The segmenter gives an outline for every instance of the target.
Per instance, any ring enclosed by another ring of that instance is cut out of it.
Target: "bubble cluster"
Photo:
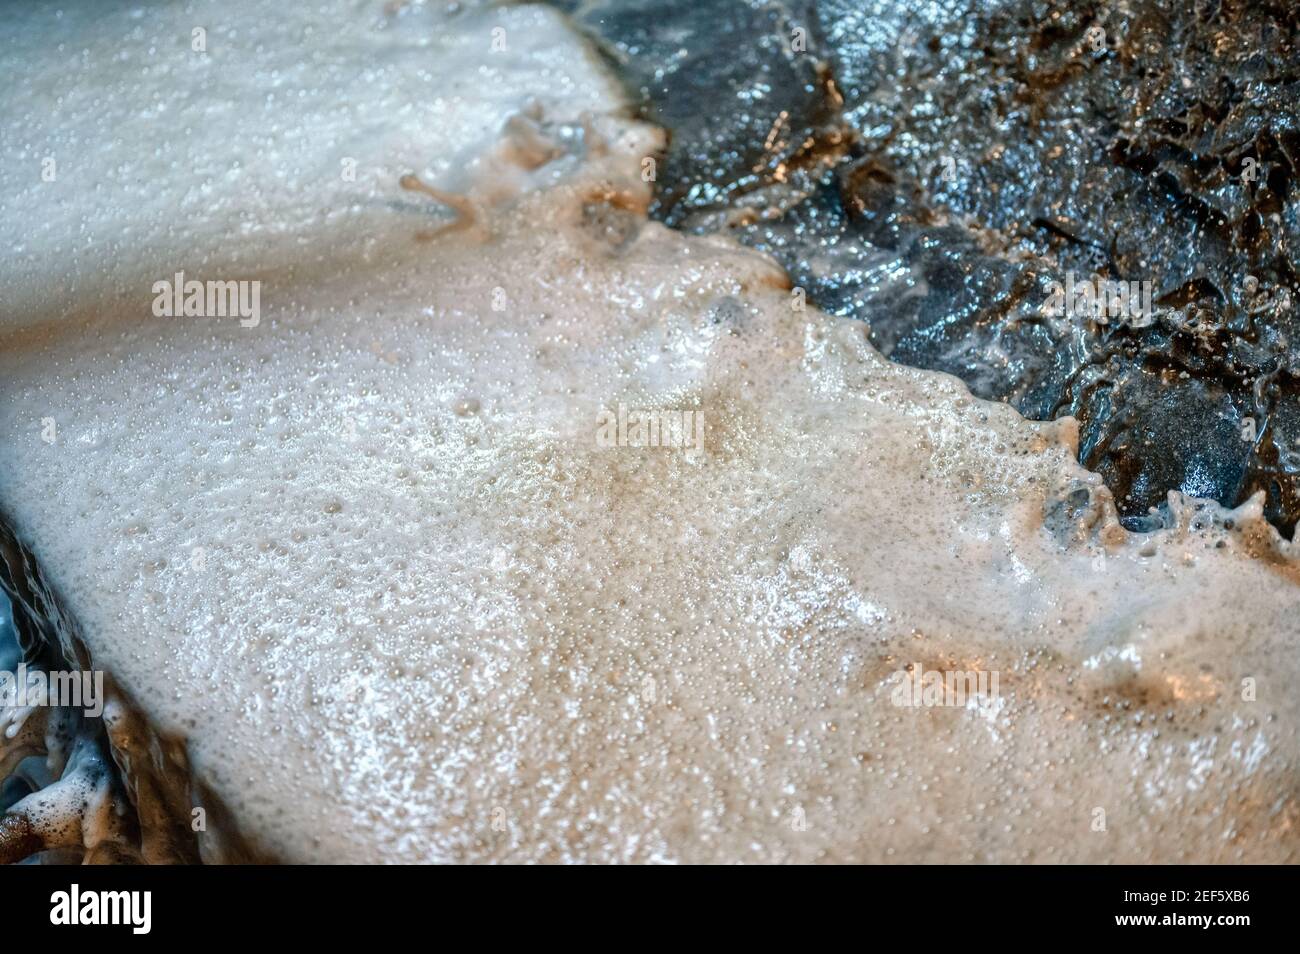
[[[79,306],[63,314],[23,312],[0,330],[0,504],[75,617],[82,641],[165,737],[184,739],[184,773],[260,852],[296,861],[1281,861],[1296,857],[1295,564],[1254,503],[1233,512],[1172,508],[1169,524],[1139,536],[1123,529],[1100,479],[1079,467],[1074,423],[1030,424],[1009,407],[975,400],[958,379],[889,363],[872,347],[862,324],[790,307],[790,281],[771,259],[721,238],[684,236],[647,220],[642,158],[663,143],[654,129],[618,118],[624,104],[558,16],[528,8],[476,12],[455,17],[419,8],[384,21],[329,19],[331,42],[359,44],[365,69],[418,82],[432,96],[494,69],[492,56],[522,56],[475,105],[487,155],[541,156],[532,137],[499,153],[507,121],[544,89],[557,151],[517,177],[486,161],[448,187],[476,197],[485,229],[416,235],[431,210],[401,190],[397,168],[344,220],[302,222],[291,211],[321,201],[300,181],[285,182],[288,205],[247,208],[266,244],[267,315],[257,327],[150,317],[146,285],[92,301],[70,263]],[[387,134],[416,170],[461,153],[438,114],[408,124],[410,97],[302,55],[297,33],[271,31],[257,57],[296,66],[303,87],[350,104],[317,119],[356,158]],[[595,435],[602,411],[618,406],[697,410],[705,421],[702,447],[600,446]],[[890,701],[896,673],[913,666],[1000,674],[998,699],[975,707],[899,707]],[[175,103],[171,149],[206,155],[211,140],[191,130],[201,107]],[[124,243],[120,270],[152,272],[173,249]],[[126,226],[137,220],[92,189],[65,201]],[[203,180],[160,174],[151,187],[203,193]],[[238,205],[248,190],[214,184],[208,203]],[[142,108],[135,76],[108,108]],[[85,137],[111,138],[111,118],[83,118]],[[209,27],[206,55],[218,56],[223,31]],[[43,440],[42,417],[58,421],[57,442]],[[195,248],[218,233],[193,223]]]

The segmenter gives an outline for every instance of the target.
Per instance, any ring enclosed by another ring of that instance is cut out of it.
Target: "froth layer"
[[[471,197],[476,227],[440,232],[439,204],[379,176],[345,222],[267,241],[262,321],[154,317],[149,286],[126,283],[113,301],[84,300],[36,326],[21,315],[0,342],[0,501],[79,620],[87,647],[164,730],[185,736],[194,770],[259,846],[284,859],[316,861],[1000,861],[1288,860],[1295,857],[1295,581],[1289,554],[1250,511],[1229,515],[1181,501],[1177,526],[1140,538],[1119,529],[1105,487],[1075,464],[1072,425],[1028,424],[1007,407],[972,400],[957,380],[884,362],[856,325],[805,309],[771,261],[720,239],[681,236],[644,220],[643,158],[656,148],[655,131],[610,118],[622,105],[558,19],[526,8],[490,14],[518,18],[538,47],[512,90],[477,107],[494,116],[479,166],[439,185]],[[898,671],[996,673],[997,692],[962,706],[900,704]],[[449,155],[433,133],[402,125],[402,104],[379,95],[369,121],[314,119],[360,148],[400,129],[431,156]],[[349,63],[404,63],[399,28],[357,22]],[[662,411],[702,434],[669,447],[607,422]],[[166,279],[172,258],[141,244],[122,270]],[[557,69],[577,93],[529,104]],[[77,198],[89,216],[133,218],[90,195]]]

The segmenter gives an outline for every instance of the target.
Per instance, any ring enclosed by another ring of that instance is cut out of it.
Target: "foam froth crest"
[[[431,227],[426,201],[389,176],[346,222],[366,239],[307,231],[304,248],[273,241],[259,326],[152,318],[146,291],[127,290],[93,317],[62,313],[0,352],[0,502],[79,621],[86,646],[165,734],[184,739],[187,764],[262,851],[298,861],[992,861],[1283,860],[1296,856],[1296,623],[1289,548],[1272,540],[1273,561],[1258,559],[1259,517],[1177,499],[1169,528],[1141,536],[1122,531],[1101,481],[1078,466],[1070,423],[1030,424],[1008,407],[973,400],[958,380],[885,362],[857,325],[802,307],[773,261],[722,238],[683,236],[645,220],[642,163],[658,133],[620,118],[622,103],[558,18],[529,9],[494,12],[534,32],[533,53],[498,93],[494,130],[529,112],[542,74],[558,92],[541,106],[556,152],[515,179],[461,177],[477,231]],[[601,413],[620,406],[701,414],[700,447],[597,440]],[[899,672],[997,673],[998,699],[972,707],[893,705]],[[436,155],[440,144],[404,120],[392,136]],[[346,22],[381,63],[405,54]],[[494,155],[538,157],[529,137]],[[57,421],[57,441],[42,440],[41,418]]]

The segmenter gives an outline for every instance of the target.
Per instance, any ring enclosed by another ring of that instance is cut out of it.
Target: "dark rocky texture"
[[[876,344],[897,361],[957,374],[981,397],[1006,400],[1034,419],[1073,414],[1082,422],[1082,461],[1105,476],[1129,525],[1139,528],[1172,488],[1234,505],[1263,490],[1269,519],[1289,534],[1300,512],[1300,340],[1296,332],[1297,165],[1300,161],[1300,8],[1288,3],[1135,2],[1111,5],[1001,0],[917,4],[882,0],[818,0],[780,5],[760,2],[660,3],[609,1],[571,8],[576,20],[601,40],[649,115],[672,130],[672,143],[660,166],[656,215],[679,228],[732,229],[742,240],[773,252],[820,307],[869,322]],[[1048,313],[1049,288],[1069,275],[1151,283],[1155,320],[1132,322]]]

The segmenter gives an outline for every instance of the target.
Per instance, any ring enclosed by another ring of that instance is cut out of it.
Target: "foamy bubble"
[[[28,241],[64,255],[73,305],[38,308],[38,290],[55,280],[33,255],[3,266],[31,293],[0,347],[0,502],[77,618],[86,646],[164,733],[184,738],[192,772],[258,846],[282,859],[352,861],[1282,860],[1295,855],[1295,589],[1292,556],[1249,507],[1234,516],[1178,499],[1171,526],[1141,538],[1122,531],[1102,482],[1076,465],[1072,422],[1028,424],[1009,408],[973,400],[956,379],[888,364],[869,346],[861,326],[792,307],[788,280],[770,260],[719,238],[682,236],[645,220],[641,158],[656,149],[657,132],[624,120],[612,86],[557,16],[527,7],[376,22],[343,6],[263,31],[222,88],[269,148],[284,123],[301,143],[229,179],[184,170],[214,146],[199,124],[213,98],[168,100],[169,155],[137,196],[133,177],[67,185],[55,220]],[[145,277],[170,274],[179,248],[203,249],[216,271],[242,258],[229,222],[247,221],[264,284],[261,324],[153,317]],[[111,145],[132,113],[179,80],[126,69],[94,80],[115,96],[60,113],[59,135]],[[619,407],[699,412],[701,449],[596,439],[602,412]],[[898,672],[998,672],[999,699],[973,706],[894,705]],[[120,297],[92,297],[71,240],[82,217],[93,235],[130,231],[112,253]],[[374,174],[344,216],[339,188],[315,190],[337,152],[375,158]],[[448,231],[448,203],[398,184],[413,169],[427,186],[472,199],[474,226]],[[376,71],[372,80],[302,53],[305,22],[348,62]],[[284,65],[289,103],[262,109],[268,71]],[[192,196],[213,212],[168,227],[162,217]],[[36,112],[49,66],[34,62],[21,82]],[[503,23],[511,53],[491,53],[491,30]],[[185,16],[169,9],[151,30],[181,29]],[[118,44],[111,21],[91,43]]]

